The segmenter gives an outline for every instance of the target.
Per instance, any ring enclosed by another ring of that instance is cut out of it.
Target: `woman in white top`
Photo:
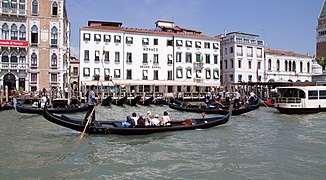
[[[167,111],[164,111],[162,118],[162,124],[165,126],[169,125],[171,120],[170,119],[168,115]]]

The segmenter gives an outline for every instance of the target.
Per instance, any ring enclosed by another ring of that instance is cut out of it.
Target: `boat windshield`
[[[278,91],[279,97],[292,98],[305,98],[306,96],[305,92],[303,90],[294,88],[287,88],[283,89],[278,89]]]

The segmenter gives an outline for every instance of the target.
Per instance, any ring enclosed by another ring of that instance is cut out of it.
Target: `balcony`
[[[2,7],[1,9],[0,7],[2,15],[17,16],[21,16],[26,17],[27,15],[26,11],[25,9],[9,8]]]
[[[199,70],[203,69],[203,63],[199,62],[194,62],[194,68],[195,70]]]
[[[28,67],[26,63],[15,63],[5,62],[1,62],[0,65],[0,69],[3,70],[27,70],[27,66]]]

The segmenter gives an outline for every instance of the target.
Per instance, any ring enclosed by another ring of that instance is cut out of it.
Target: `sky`
[[[122,27],[148,29],[154,29],[156,20],[167,20],[175,22],[175,25],[184,28],[200,30],[205,35],[213,36],[230,32],[241,32],[259,35],[259,39],[265,41],[265,45],[274,50],[280,50],[291,51],[304,54],[315,55],[316,37],[316,32],[317,22],[324,0],[67,0],[67,4],[68,18],[71,24],[71,55],[79,57],[79,28],[87,25],[88,21],[99,21],[122,22]]]

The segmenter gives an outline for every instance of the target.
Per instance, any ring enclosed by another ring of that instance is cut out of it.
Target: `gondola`
[[[146,99],[145,97],[145,100],[140,100],[138,103],[138,104],[146,106],[150,105],[154,100],[154,96],[152,96]]]
[[[48,109],[49,112],[56,113],[71,113],[82,112],[87,111],[88,107],[86,106],[81,106],[83,107],[78,107],[60,108],[54,108]],[[42,108],[37,108],[24,106],[18,103],[15,106],[16,111],[20,113],[37,114],[42,115]]]
[[[122,106],[123,106],[123,105],[127,100],[127,96],[125,96],[119,99],[113,99],[111,103],[115,105]]]
[[[158,105],[166,105],[167,104],[167,100],[163,97],[158,97],[153,100],[155,101],[152,101],[153,104]]]
[[[176,110],[188,112],[201,113],[205,112],[207,114],[219,114],[224,115],[229,113],[229,107],[219,108],[221,107],[209,107],[206,105],[185,105],[181,103],[178,101],[169,104],[169,107]],[[254,110],[259,108],[260,107],[260,103],[258,101],[257,103],[253,105],[249,105],[249,106],[245,108],[233,109],[232,111],[232,115],[240,115]]]
[[[191,130],[196,129],[204,129],[220,125],[227,123],[229,119],[229,115],[223,115],[225,116],[220,116],[209,118],[193,119],[189,119],[181,121],[175,122],[171,122],[171,126],[155,126],[133,127],[125,127],[123,121],[96,121],[86,128],[86,133],[91,134],[107,134],[130,135],[139,135],[155,133],[171,131]],[[68,128],[81,132],[84,130],[85,126],[83,123],[83,119],[78,119],[72,118],[62,115],[55,115],[49,112],[47,108],[44,108],[43,113],[43,117],[49,121],[62,126]]]
[[[13,108],[15,107],[11,104],[3,104],[5,105],[0,105],[0,111],[5,110],[15,109]]]
[[[136,106],[139,101],[141,100],[142,96],[137,96],[133,98],[131,97],[129,100],[128,98],[125,104],[132,106]]]
[[[102,102],[101,105],[104,106],[110,106],[112,102],[112,96],[110,96],[106,97]]]

